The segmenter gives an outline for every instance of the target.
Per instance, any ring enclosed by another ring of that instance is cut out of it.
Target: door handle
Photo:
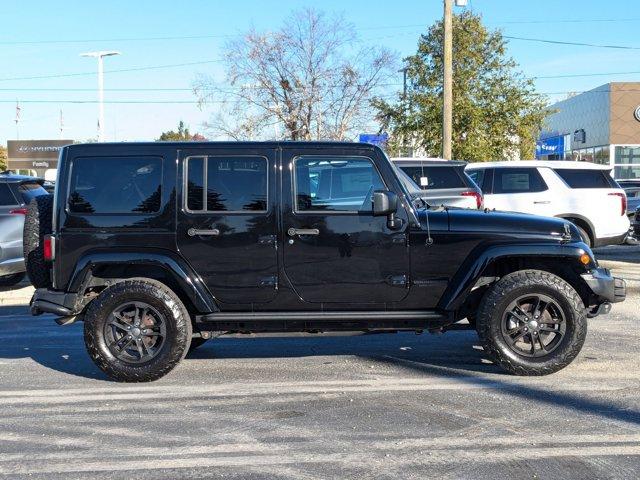
[[[552,202],[548,201],[535,201],[532,203],[537,204],[549,204]]]
[[[319,229],[311,228],[313,229],[297,229],[292,227],[287,230],[287,234],[292,237],[293,237],[297,235],[319,235],[320,232]]]
[[[189,228],[187,232],[188,235],[192,237],[195,236],[216,236],[220,235],[220,233],[219,229],[212,229],[208,230],[202,229]]]

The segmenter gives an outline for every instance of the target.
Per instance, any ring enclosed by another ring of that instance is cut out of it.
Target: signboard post
[[[7,164],[7,168],[11,170],[36,170],[40,176],[48,169],[56,169],[60,150],[63,146],[72,144],[74,140],[8,140],[7,145],[8,160]]]

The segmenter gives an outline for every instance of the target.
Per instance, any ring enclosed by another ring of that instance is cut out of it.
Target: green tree
[[[506,42],[499,30],[490,31],[483,25],[481,16],[469,11],[453,17],[453,157],[470,161],[483,161],[501,159],[518,155],[522,158],[532,158],[538,133],[548,112],[545,99],[535,92],[533,82],[517,70],[517,63],[506,54]],[[442,22],[436,22],[419,40],[417,53],[405,59],[407,68],[407,94],[405,99],[401,93],[396,103],[378,99],[374,100],[382,126],[391,133],[390,147],[393,153],[406,154],[411,147],[432,156],[440,156],[442,147],[442,125],[443,29]]]
[[[203,136],[197,133],[192,135],[189,130],[189,128],[185,126],[184,122],[181,120],[178,125],[178,131],[171,130],[166,132],[163,132],[157,140],[158,141],[202,141],[206,140]]]
[[[7,151],[5,147],[0,145],[0,171],[2,171],[6,170],[7,164]]]

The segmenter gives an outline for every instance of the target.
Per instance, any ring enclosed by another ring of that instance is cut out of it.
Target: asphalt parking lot
[[[30,287],[0,292],[0,475],[9,478],[269,478],[273,479],[376,478],[638,478],[640,467],[640,321],[640,247],[618,247],[598,250],[600,260],[630,281],[627,302],[615,306],[611,314],[592,320],[586,345],[577,360],[563,371],[544,378],[511,377],[484,359],[473,332],[451,332],[444,335],[385,334],[350,336],[227,337],[212,341],[193,353],[172,374],[153,384],[120,384],[109,381],[90,361],[84,350],[81,325],[58,327],[50,316],[31,317],[25,309]]]

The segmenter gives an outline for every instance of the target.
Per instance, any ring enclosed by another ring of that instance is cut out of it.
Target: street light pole
[[[98,142],[103,142],[105,129],[104,122],[104,81],[103,58],[109,56],[120,55],[120,52],[114,51],[97,51],[95,52],[87,52],[80,55],[84,57],[92,57],[97,58],[98,64],[98,101],[99,107],[97,131],[97,138]]]
[[[451,160],[452,156],[452,85],[453,81],[452,62],[452,6],[453,0],[444,0],[444,17],[443,21],[444,31],[443,75],[443,121],[442,158]]]

